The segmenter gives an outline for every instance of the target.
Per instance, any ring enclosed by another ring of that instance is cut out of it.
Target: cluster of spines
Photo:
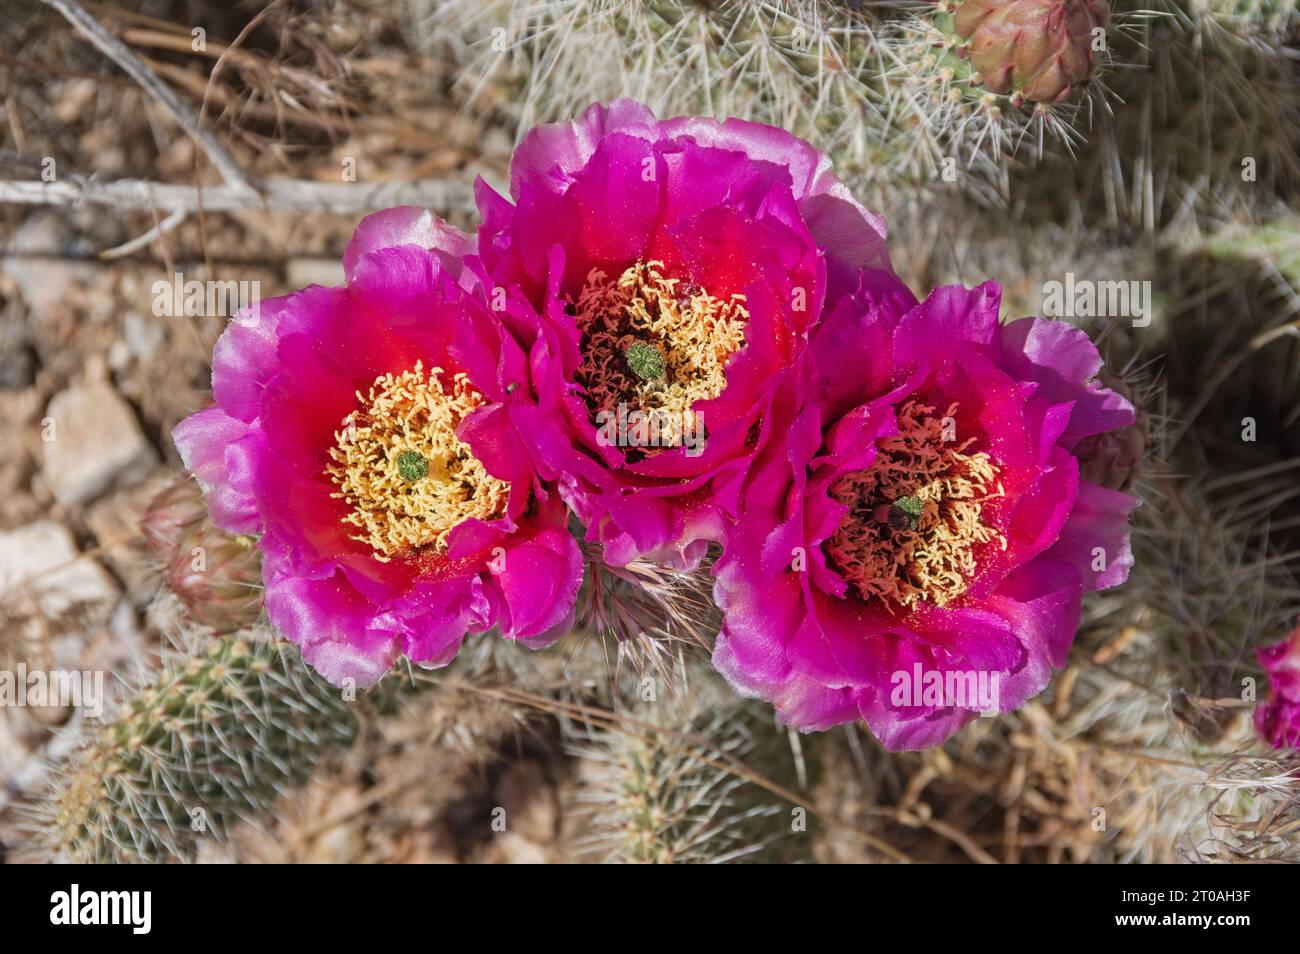
[[[1300,39],[1300,17],[1277,18],[1261,15],[1246,3],[1212,0],[1115,0],[1116,19],[1122,26],[1111,37],[1111,55],[1116,65],[1107,75],[1108,95],[1104,107],[1093,111],[1092,129],[1075,162],[1055,175],[1020,179],[1027,202],[1056,219],[1075,207],[1095,210],[1093,217],[1118,235],[1140,230],[1154,235],[1193,222],[1211,228],[1215,221],[1256,214],[1280,196],[1295,196],[1300,182],[1300,73],[1296,72],[1293,44]]]
[[[577,772],[582,784],[579,797],[583,836],[575,847],[592,859],[618,863],[714,863],[797,860],[810,852],[805,811],[758,783],[760,779],[789,787],[798,773],[786,734],[766,707],[709,691],[692,673],[693,685],[658,701],[638,706],[628,717],[600,727],[579,724],[571,728],[569,750],[579,761]]]
[[[310,672],[293,647],[268,641],[266,632],[245,632],[216,637],[195,651],[172,650],[149,681],[124,697],[99,724],[85,728],[81,744],[54,776],[53,788],[41,806],[41,846],[49,859],[86,863],[156,862],[193,859],[206,839],[224,843],[239,818],[264,816],[281,793],[301,783],[324,755],[351,743],[358,726],[355,704]]]
[[[1057,147],[1070,154],[1084,139],[1095,105],[1106,96],[1100,78],[1058,103],[1027,102],[1014,95],[995,93],[980,84],[980,77],[962,51],[963,39],[955,34],[951,4],[928,5],[892,22],[883,37],[890,67],[883,77],[887,104],[901,135],[893,137],[894,162],[922,181],[964,176],[972,179],[963,186],[978,198],[990,198],[989,188],[1006,191],[1006,162],[1016,156],[1040,158]],[[1103,55],[1102,74],[1107,70],[1109,57]]]
[[[834,158],[838,174],[864,192],[885,185],[891,177],[892,144],[887,142],[891,121],[879,79],[888,54],[882,40],[883,23],[872,4],[821,4],[808,0],[726,0],[708,5],[681,0],[629,3],[618,0],[564,0],[539,6],[511,0],[446,0],[435,5],[415,0],[417,8],[429,8],[426,38],[460,63],[462,92],[471,102],[504,104],[519,132],[537,123],[570,120],[590,104],[625,96],[645,102],[661,116],[692,114],[741,118],[779,126],[815,143]]]

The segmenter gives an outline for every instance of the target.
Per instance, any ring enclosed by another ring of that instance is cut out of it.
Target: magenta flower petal
[[[345,685],[349,679],[354,686],[368,686],[377,681],[391,666],[397,655],[396,634],[375,624],[373,604],[351,586],[341,572],[322,580],[290,575],[282,576],[273,569],[265,575],[267,612],[281,631],[300,646],[305,660],[334,685]]]
[[[276,351],[279,339],[279,326],[286,313],[287,298],[259,301],[254,307],[242,310],[232,318],[214,348],[212,360],[214,400],[225,412],[239,420],[250,422],[256,418],[262,390],[276,368]]]
[[[185,467],[197,480],[207,496],[210,515],[217,526],[232,533],[248,534],[260,531],[260,520],[253,492],[253,458],[257,457],[260,435],[252,431],[247,423],[227,415],[219,406],[199,411],[180,422],[173,431],[173,438]]]
[[[1255,726],[1260,736],[1276,749],[1300,748],[1300,626],[1286,640],[1257,650],[1257,658],[1266,671],[1269,681],[1268,699],[1256,706],[1253,717]]]
[[[1139,503],[1137,498],[1081,480],[1074,506],[1056,542],[1045,556],[1067,562],[1077,569],[1088,591],[1110,588],[1124,582],[1134,562],[1127,522],[1129,516]]]
[[[350,282],[356,280],[356,271],[367,255],[385,249],[406,246],[422,248],[437,253],[440,267],[454,278],[459,278],[465,258],[474,252],[473,237],[451,226],[426,209],[409,206],[401,206],[374,213],[362,219],[344,252],[343,261],[346,279]]]
[[[1007,364],[1019,378],[1039,384],[1038,396],[1054,403],[1074,402],[1069,426],[1060,438],[1061,446],[1071,450],[1082,437],[1119,429],[1134,421],[1134,410],[1130,402],[1115,392],[1101,386],[1095,379],[1103,363],[1095,347],[1084,332],[1063,322],[1032,318],[1023,318],[1002,327],[1003,349]]]
[[[787,722],[814,730],[826,729],[852,720],[858,714],[852,691],[846,688],[833,688],[796,673],[779,680],[767,681],[755,676],[752,668],[739,662],[732,653],[733,641],[725,626],[714,643],[713,664],[743,696],[770,700]]]
[[[793,193],[801,198],[801,211],[818,245],[833,250],[833,279],[847,281],[854,279],[858,269],[889,270],[889,259],[885,245],[886,225],[883,217],[863,207],[834,173],[829,158],[804,141],[779,128],[732,118],[720,123],[700,117],[688,116],[670,120],[664,124],[669,134],[692,138],[701,145],[714,149],[743,151],[753,162],[769,164],[786,170],[793,183]]]
[[[524,182],[551,185],[556,192],[562,192],[570,175],[584,167],[607,134],[622,133],[647,139],[652,138],[657,122],[652,112],[645,106],[630,100],[616,100],[608,105],[594,104],[575,122],[535,126],[516,147],[511,160],[511,194],[518,195]]]
[[[497,581],[509,612],[508,622],[502,629],[516,638],[534,640],[545,635],[559,637],[556,629],[572,617],[572,609],[583,572],[583,558],[580,550],[567,530],[561,527],[541,531],[530,542],[514,547],[507,555]]]

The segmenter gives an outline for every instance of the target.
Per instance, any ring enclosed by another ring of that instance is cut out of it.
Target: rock
[[[17,303],[12,301],[0,306],[0,391],[21,391],[34,384],[38,365],[37,356],[29,341],[26,327]],[[4,301],[4,288],[0,285],[0,302]]]
[[[35,596],[39,610],[47,618],[57,617],[75,606],[108,603],[116,600],[120,590],[113,578],[95,559],[80,554],[70,530],[53,520],[42,520],[0,535],[0,602],[26,587]]]
[[[14,391],[27,388],[34,382],[37,363],[35,352],[30,346],[22,345],[0,350],[0,390]]]
[[[123,599],[118,602],[112,613],[102,637],[94,642],[82,656],[82,668],[118,673],[123,672],[128,665],[146,658],[148,651],[145,637],[139,618],[128,600]],[[107,691],[111,697],[120,687],[116,684]]]
[[[32,494],[32,478],[37,466],[34,457],[35,448],[38,443],[38,423],[45,403],[41,394],[34,388],[14,392],[0,390],[0,420],[5,422],[0,428],[0,528],[12,528],[29,522],[47,514]]]
[[[6,707],[0,719],[0,777],[10,780],[17,778],[25,767],[32,762],[32,749],[39,746],[40,728],[30,714],[30,710],[13,707]],[[0,792],[0,797],[7,793]]]
[[[121,374],[127,372],[133,359],[129,348],[125,341],[118,340],[112,344],[107,355],[107,365],[116,373]]]
[[[47,407],[47,421],[42,434],[44,456],[42,474],[57,499],[65,504],[84,503],[99,495],[119,479],[137,478],[148,472],[156,461],[156,454],[142,432],[131,408],[106,380],[95,380],[70,387],[54,396]]]
[[[146,317],[137,311],[128,311],[125,315],[123,325],[124,340],[131,354],[137,359],[146,360],[153,357],[166,337],[165,327],[161,321],[152,317]]]
[[[384,859],[389,863],[406,864],[452,864],[460,862],[454,835],[444,823],[433,822],[424,827],[414,827],[396,837],[391,858]]]
[[[0,268],[19,285],[24,299],[38,320],[45,320],[52,316],[70,290],[84,283],[101,270],[97,263],[52,257],[61,253],[74,241],[74,234],[68,223],[56,213],[47,212],[31,215],[13,235],[6,249],[9,254],[0,259]]]

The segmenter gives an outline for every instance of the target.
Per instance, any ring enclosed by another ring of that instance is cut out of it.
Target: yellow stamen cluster
[[[836,568],[865,599],[880,598],[890,607],[909,607],[923,599],[943,607],[964,593],[976,569],[975,547],[992,542],[1006,548],[1006,540],[1001,532],[980,520],[984,502],[1004,495],[997,477],[1001,470],[985,452],[968,452],[974,438],[957,444],[932,407],[909,401],[899,409],[899,434],[880,441],[871,468],[843,476],[831,489],[833,498],[851,508],[825,547]],[[953,422],[956,404],[947,408],[946,421]]]
[[[582,342],[583,363],[577,371],[577,380],[586,390],[589,407],[593,415],[601,411],[616,413],[620,403],[629,411],[656,412],[665,425],[660,431],[660,446],[681,446],[684,434],[695,430],[694,403],[719,396],[726,384],[724,370],[729,358],[743,347],[747,316],[743,295],[736,294],[726,301],[713,297],[707,291],[662,274],[662,261],[637,262],[611,282],[601,270],[592,269],[573,307]],[[647,379],[627,364],[628,349],[638,344],[650,346],[663,356],[663,374]]]
[[[357,392],[360,409],[348,415],[337,433],[326,472],[339,489],[331,496],[344,500],[353,510],[342,519],[362,531],[353,538],[369,544],[380,561],[427,546],[445,552],[448,533],[469,516],[489,521],[505,514],[509,484],[490,475],[455,432],[462,419],[483,401],[463,374],[457,374],[448,388],[443,385],[438,367],[426,376],[420,361],[410,371],[379,376],[364,396]]]

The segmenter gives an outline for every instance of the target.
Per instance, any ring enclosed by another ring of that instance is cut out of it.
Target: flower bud
[[[149,554],[158,565],[165,567],[169,565],[183,531],[193,523],[206,516],[207,510],[198,484],[193,479],[181,478],[173,481],[156,494],[148,505],[141,521],[141,529]]]
[[[168,585],[184,604],[195,621],[218,632],[230,632],[255,623],[262,613],[261,553],[252,538],[231,535],[217,529],[205,515],[183,530],[170,560],[168,572]]]
[[[1100,55],[1095,30],[1105,31],[1110,24],[1109,0],[959,0],[953,9],[953,32],[964,41],[959,50],[979,75],[979,84],[991,92],[1039,103],[1053,103],[1065,100],[1074,88],[1086,84],[1097,71]]]

